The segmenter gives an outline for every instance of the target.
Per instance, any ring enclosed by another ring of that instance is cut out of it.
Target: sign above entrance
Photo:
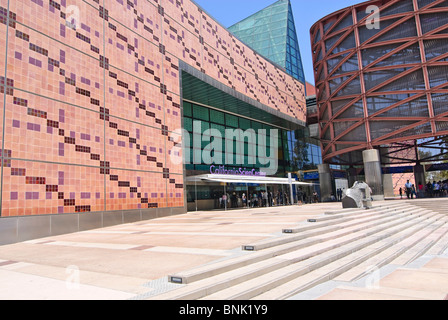
[[[230,175],[237,176],[253,176],[264,177],[266,176],[266,172],[261,172],[255,169],[248,169],[240,167],[241,168],[234,168],[228,169],[224,166],[222,165],[218,166],[212,165],[210,167],[210,174]]]

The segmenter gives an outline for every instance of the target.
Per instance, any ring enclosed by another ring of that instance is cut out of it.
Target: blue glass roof
[[[285,68],[288,73],[303,83],[305,83],[305,79],[296,30],[291,5],[289,0],[280,0],[228,28],[228,30],[253,49],[270,60]]]

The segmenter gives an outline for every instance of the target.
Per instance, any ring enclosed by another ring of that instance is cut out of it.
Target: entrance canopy
[[[212,174],[205,174],[201,175],[188,177],[186,179],[187,182],[197,182],[201,181],[206,182],[234,183],[262,184],[281,184],[290,185],[288,184],[298,185],[311,186],[315,184],[309,183],[292,180],[291,181],[287,178],[278,178],[270,177],[252,176],[234,175]]]

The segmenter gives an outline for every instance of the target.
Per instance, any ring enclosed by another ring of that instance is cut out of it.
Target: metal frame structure
[[[401,144],[404,149],[416,147],[414,141],[431,138],[437,139],[448,134],[448,0],[383,0],[381,1],[370,1],[346,8],[329,15],[314,24],[310,30],[317,95],[318,115],[323,161],[327,163],[350,165],[362,164],[362,151],[368,149],[387,149],[383,154],[393,153],[394,145]],[[375,29],[371,22],[379,22],[379,29]],[[380,9],[376,12],[371,11],[373,5]]]
[[[446,148],[446,140],[439,137],[432,137],[427,139],[399,142],[390,144],[388,148],[382,150],[383,152],[381,155],[382,159],[390,163],[399,164],[424,163],[438,161],[445,159],[448,155],[448,151]],[[438,150],[435,154],[421,156],[418,151],[421,149],[428,150]]]

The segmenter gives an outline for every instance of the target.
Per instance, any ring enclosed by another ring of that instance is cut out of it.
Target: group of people
[[[338,202],[342,201],[343,194],[343,190],[342,188],[338,188],[336,192],[336,197],[333,192],[332,194],[331,192],[331,197],[330,197],[332,201],[338,201]]]
[[[289,193],[279,190],[274,194],[272,191],[260,190],[247,195],[243,192],[224,193],[219,196],[215,193],[215,208],[220,208],[222,209],[227,208],[250,207],[268,207],[275,206],[290,205],[290,200]],[[315,191],[311,197],[307,197],[307,193],[299,189],[297,193],[297,203],[318,203],[318,195]]]
[[[309,198],[306,193],[307,192],[302,191],[302,190],[300,187],[297,192],[297,200],[298,204],[317,203],[319,203],[319,197],[318,193],[314,190],[311,196]]]
[[[249,204],[250,207],[264,207],[278,205],[289,205],[289,199],[288,195],[284,192],[279,190],[275,195],[270,191],[266,191],[262,190],[262,191],[255,192],[251,194],[251,198]]]
[[[241,206],[239,202],[244,201],[246,200],[246,196],[243,192],[243,194],[241,198],[237,193],[233,192],[232,194],[226,193],[222,194],[218,199],[216,195],[215,194],[215,198],[217,201],[217,205],[214,205],[218,208],[235,208]]]
[[[246,193],[233,192],[232,194],[227,193],[223,194],[219,197],[217,207],[222,208],[227,208],[248,207],[264,207],[278,205],[289,205],[289,198],[286,192],[277,191],[275,197],[271,191],[260,190],[260,191],[252,193],[247,196]]]
[[[430,197],[444,197],[448,195],[448,180],[444,180],[446,181],[437,181],[439,182],[433,181],[432,183],[428,182],[425,187],[425,190],[429,198]]]
[[[408,199],[421,198],[444,197],[448,195],[448,180],[443,181],[438,181],[428,182],[425,186],[420,182],[418,183],[417,188],[408,179],[404,187],[399,189],[400,197],[403,198],[403,191]]]

